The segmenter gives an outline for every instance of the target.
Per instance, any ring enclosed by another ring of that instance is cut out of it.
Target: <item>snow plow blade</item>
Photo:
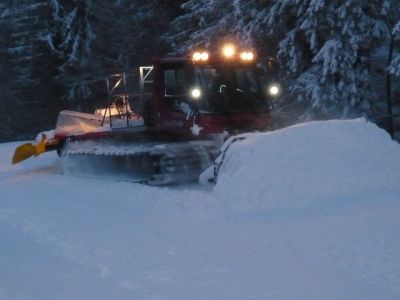
[[[35,144],[31,143],[26,143],[17,147],[12,158],[12,163],[13,165],[20,162],[25,160],[33,156],[37,156],[45,152],[49,151],[56,150],[58,142],[57,140],[47,140],[46,138],[42,138],[42,140]]]
[[[31,143],[26,143],[16,148],[12,160],[12,164],[15,164],[27,159],[32,156],[36,156],[43,152],[41,152],[41,147],[36,147],[39,145],[35,145]]]

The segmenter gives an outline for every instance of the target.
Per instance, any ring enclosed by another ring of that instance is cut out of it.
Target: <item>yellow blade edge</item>
[[[35,154],[33,155],[37,156],[41,154],[42,153],[46,152],[46,142],[47,140],[42,139],[42,140],[35,145],[34,144],[35,150]]]
[[[36,146],[31,143],[26,143],[17,147],[14,153],[12,160],[12,164],[15,164],[27,159],[28,158],[34,155],[38,155]]]
[[[26,143],[17,147],[14,153],[12,160],[12,164],[15,164],[27,159],[28,158],[32,156],[37,156],[45,152],[49,151],[56,150],[58,144],[58,140],[54,139],[50,139],[48,140],[45,138],[41,138],[43,139],[35,144],[31,143]]]

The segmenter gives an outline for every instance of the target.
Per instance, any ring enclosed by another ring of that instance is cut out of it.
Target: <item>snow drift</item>
[[[377,127],[363,120],[345,121],[312,122],[265,134],[250,134],[246,140],[232,144],[221,169],[219,180],[215,188],[193,185],[157,188],[113,180],[97,180],[62,175],[56,153],[50,152],[12,167],[9,162],[16,144],[0,144],[0,299],[4,300],[135,299],[226,299],[351,300],[400,299],[400,200],[400,192],[395,181],[399,178],[399,146]]]
[[[220,169],[217,185],[214,190],[217,195],[227,200],[240,209],[267,209],[281,207],[306,206],[330,201],[361,200],[373,200],[384,192],[395,196],[400,199],[400,186],[399,182],[400,168],[400,147],[398,143],[391,140],[386,132],[364,119],[347,120],[317,121],[297,125],[277,131],[265,133],[246,134],[246,139],[233,143],[228,150],[223,164]]]

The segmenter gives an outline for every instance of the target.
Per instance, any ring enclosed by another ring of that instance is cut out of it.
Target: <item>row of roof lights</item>
[[[207,52],[195,52],[193,55],[193,60],[196,61],[207,61],[209,57],[209,53]]]
[[[236,47],[232,44],[226,44],[222,49],[222,55],[227,59],[231,59],[235,56],[236,52]],[[198,62],[204,62],[208,61],[209,57],[209,53],[204,51],[202,52],[197,52],[193,53],[192,57],[193,61]],[[244,51],[246,52],[241,52],[239,56],[241,60],[246,61],[252,61],[254,58],[254,53],[250,51]]]

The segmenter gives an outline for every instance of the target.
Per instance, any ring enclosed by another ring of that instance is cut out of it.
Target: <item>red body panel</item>
[[[212,134],[221,133],[225,131],[230,132],[259,130],[259,131],[268,129],[270,125],[270,118],[268,113],[261,114],[241,113],[223,114],[211,113],[195,115],[189,118],[188,119],[184,113],[170,111],[166,109],[162,109],[160,112],[160,116],[157,121],[156,127],[161,130],[170,130],[182,134],[193,135],[193,130],[196,125],[200,130],[198,134],[202,136]]]

